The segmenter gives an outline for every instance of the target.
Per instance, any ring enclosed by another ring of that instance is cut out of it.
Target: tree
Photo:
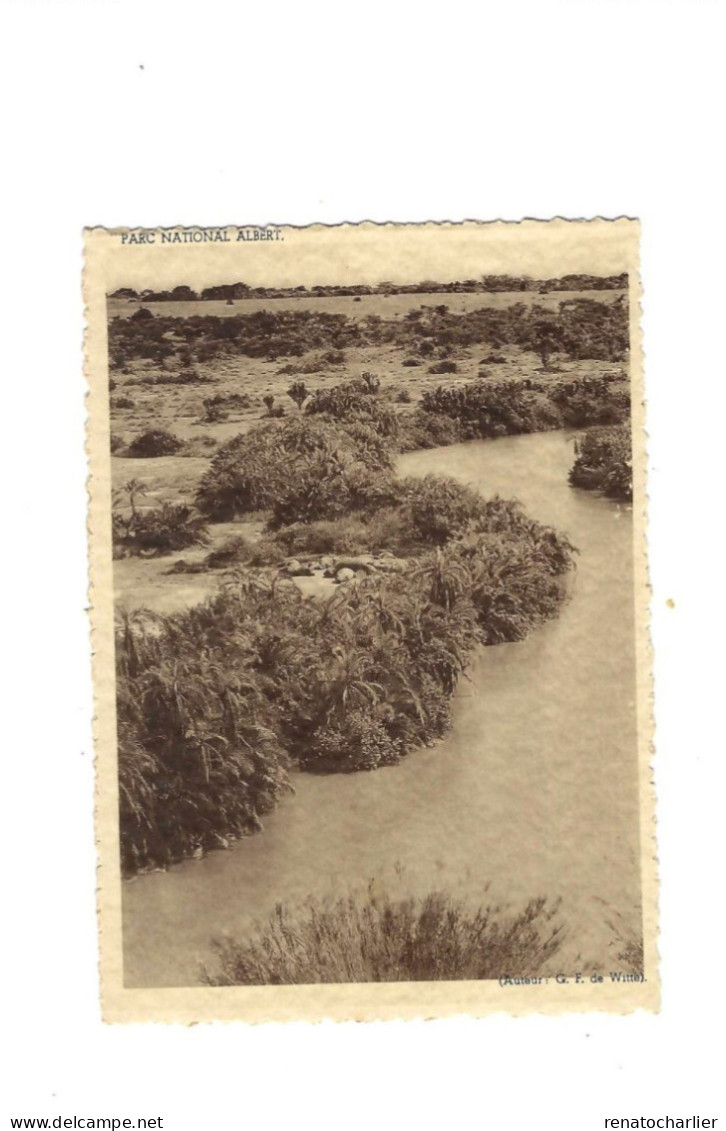
[[[294,381],[287,390],[287,394],[294,402],[300,411],[305,401],[310,394],[308,389],[303,381]]]
[[[547,321],[542,321],[535,324],[532,333],[530,344],[531,348],[539,357],[545,372],[550,372],[550,359],[553,353],[558,352],[562,347],[562,329],[555,322]]]
[[[143,480],[136,478],[132,478],[120,487],[116,493],[117,499],[127,501],[131,511],[131,518],[136,520],[137,512],[136,503],[138,499],[148,494],[147,487]]]

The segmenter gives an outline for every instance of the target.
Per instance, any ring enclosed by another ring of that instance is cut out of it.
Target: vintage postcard
[[[159,1021],[420,1018],[464,1014],[657,1010],[659,993],[646,527],[645,445],[637,221],[551,222],[89,230],[85,234],[92,631],[94,656],[102,1003],[107,1021]]]

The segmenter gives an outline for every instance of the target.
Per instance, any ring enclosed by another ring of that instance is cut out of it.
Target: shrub
[[[458,372],[458,367],[456,363],[451,361],[440,361],[428,367],[428,372],[432,374],[452,374]]]
[[[591,431],[576,442],[576,458],[569,474],[569,483],[575,487],[602,491],[606,496],[624,501],[633,501],[632,451],[630,431],[626,426],[615,429]]]
[[[414,537],[423,544],[441,545],[463,534],[469,526],[483,515],[485,510],[485,501],[479,493],[453,479],[430,475],[420,479],[412,478],[403,481],[403,510]]]
[[[464,440],[479,437],[493,437],[552,429],[564,426],[581,426],[587,423],[608,423],[626,418],[629,413],[630,401],[627,382],[619,377],[600,377],[556,382],[527,379],[523,381],[477,381],[461,386],[426,391],[421,400],[421,412],[429,415],[436,414],[450,417],[457,425],[457,439]],[[427,417],[422,416],[418,422],[420,429],[425,431]]]
[[[320,453],[298,463],[294,476],[290,476],[282,486],[274,500],[270,525],[273,530],[286,524],[339,518],[352,512],[373,510],[396,498],[391,473],[372,471],[351,454],[340,452],[332,458],[326,453]]]
[[[300,381],[296,381],[291,384],[287,390],[287,394],[294,402],[300,411],[305,401],[310,394],[304,382]]]
[[[200,374],[196,371],[184,371],[180,372],[160,372],[146,373],[123,382],[126,386],[145,385],[155,386],[160,385],[203,385],[215,383],[213,378]]]
[[[177,436],[163,429],[151,429],[136,437],[129,445],[126,453],[129,458],[147,458],[167,456],[175,454],[181,450],[183,443]]]
[[[126,449],[126,443],[123,437],[117,434],[112,433],[110,439],[110,450],[111,454],[119,454]]]
[[[230,410],[244,411],[251,407],[251,397],[247,394],[232,393],[230,394],[217,394],[202,401],[205,411],[205,421],[210,422],[217,422],[227,419]]]
[[[321,771],[368,769],[396,761],[413,748],[436,740],[450,724],[450,699],[476,645],[518,639],[557,611],[565,595],[561,578],[572,563],[572,548],[560,535],[527,518],[516,504],[485,500],[454,481],[394,481],[390,468],[391,452],[373,430],[357,422],[338,426],[319,418],[298,416],[282,425],[264,424],[226,445],[212,462],[204,488],[212,506],[222,510],[258,509],[264,497],[277,502],[272,525],[286,523],[256,543],[235,540],[209,555],[201,567],[229,570],[217,594],[184,614],[154,618],[153,631],[123,629],[117,642],[119,738],[124,750],[122,833],[124,870],[162,864],[254,829],[284,787],[286,757],[301,767]],[[384,547],[417,559],[384,571],[383,557],[353,584],[338,587],[327,600],[305,600],[294,582],[260,571],[294,553],[348,553]],[[122,488],[132,515],[114,519],[118,551],[155,554],[179,545],[179,527],[204,537],[203,521],[187,507],[183,523],[173,507],[139,513],[144,482],[133,479]]]
[[[187,505],[165,503],[161,507],[133,514],[127,519],[117,512],[114,516],[113,531],[115,557],[133,554],[158,555],[198,545],[205,545],[208,541],[208,529],[202,517]]]
[[[203,971],[201,982],[209,986],[309,984],[457,980],[495,980],[504,976],[533,977],[549,969],[564,942],[564,927],[559,921],[559,904],[549,907],[544,899],[533,900],[514,915],[497,905],[470,909],[446,894],[435,892],[420,898],[398,899],[375,893],[372,882],[368,893],[321,902],[310,899],[294,910],[279,903],[266,925],[255,927],[246,940],[214,940],[212,947],[216,965]]]
[[[227,407],[222,403],[218,402],[214,403],[210,401],[204,401],[204,413],[203,420],[207,423],[216,423],[224,421],[228,418],[229,414]]]
[[[309,751],[303,762],[304,768],[320,772],[372,770],[385,765],[393,765],[400,760],[402,753],[400,742],[391,736],[380,720],[366,711],[354,710],[338,719],[331,719],[313,735]]]
[[[164,624],[151,631],[126,620],[117,633],[119,717],[119,775],[122,872],[126,875],[151,867],[166,866],[196,852],[228,846],[229,840],[260,829],[260,817],[271,809],[288,786],[287,759],[271,731],[257,723],[261,694],[254,675],[230,664],[224,673],[205,654],[189,649],[186,623],[178,620],[170,657]]]
[[[402,451],[408,451],[431,448],[453,444],[458,442],[463,438],[461,428],[456,420],[435,413],[431,413],[419,408],[407,421],[400,426],[400,446]]]
[[[205,566],[209,569],[227,569],[232,566],[249,562],[254,549],[248,539],[241,535],[236,535],[226,540],[221,546],[209,553],[205,559]]]
[[[195,500],[201,512],[220,521],[228,521],[248,512],[276,507],[277,523],[297,521],[305,515],[309,521],[316,517],[329,517],[342,512],[340,508],[369,491],[366,480],[371,480],[370,490],[379,489],[379,473],[389,472],[393,465],[393,454],[385,439],[366,426],[354,422],[342,429],[320,419],[298,417],[282,425],[262,424],[234,438],[220,449],[201,481]]]
[[[132,398],[124,395],[120,395],[111,399],[111,407],[115,409],[132,409],[135,407],[135,403]]]

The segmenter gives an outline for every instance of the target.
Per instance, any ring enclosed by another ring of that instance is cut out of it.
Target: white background
[[[602,1128],[605,1115],[726,1115],[718,1087],[717,1044],[723,1032],[724,569],[723,548],[724,323],[722,179],[724,6],[719,2],[577,2],[317,3],[22,2],[0,6],[0,75],[3,124],[0,235],[4,580],[2,609],[4,794],[3,981],[9,1113],[163,1115],[165,1129],[276,1127]],[[657,780],[662,880],[662,1013],[658,1016],[592,1016],[336,1026],[103,1027],[97,998],[88,625],[86,619],[81,270],[82,225],[146,225],[433,219],[618,216],[637,215],[643,222],[644,321],[651,463],[651,558],[657,706]]]

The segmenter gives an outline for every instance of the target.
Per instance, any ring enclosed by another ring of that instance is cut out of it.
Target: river
[[[434,747],[412,753],[399,766],[354,775],[294,776],[296,793],[264,820],[264,831],[199,861],[187,861],[167,871],[138,877],[123,886],[125,984],[130,987],[195,985],[212,935],[242,933],[252,921],[264,919],[276,902],[348,891],[376,878],[393,893],[444,889],[472,903],[500,901],[516,907],[535,895],[559,900],[568,931],[566,954],[572,969],[610,968],[618,949],[617,934],[640,934],[640,900],[632,536],[631,508],[568,487],[567,473],[572,461],[572,436],[556,432],[464,444],[408,454],[398,461],[402,475],[451,474],[486,494],[518,498],[532,516],[567,533],[580,552],[570,599],[560,617],[521,642],[482,649],[456,693],[453,729]]]

